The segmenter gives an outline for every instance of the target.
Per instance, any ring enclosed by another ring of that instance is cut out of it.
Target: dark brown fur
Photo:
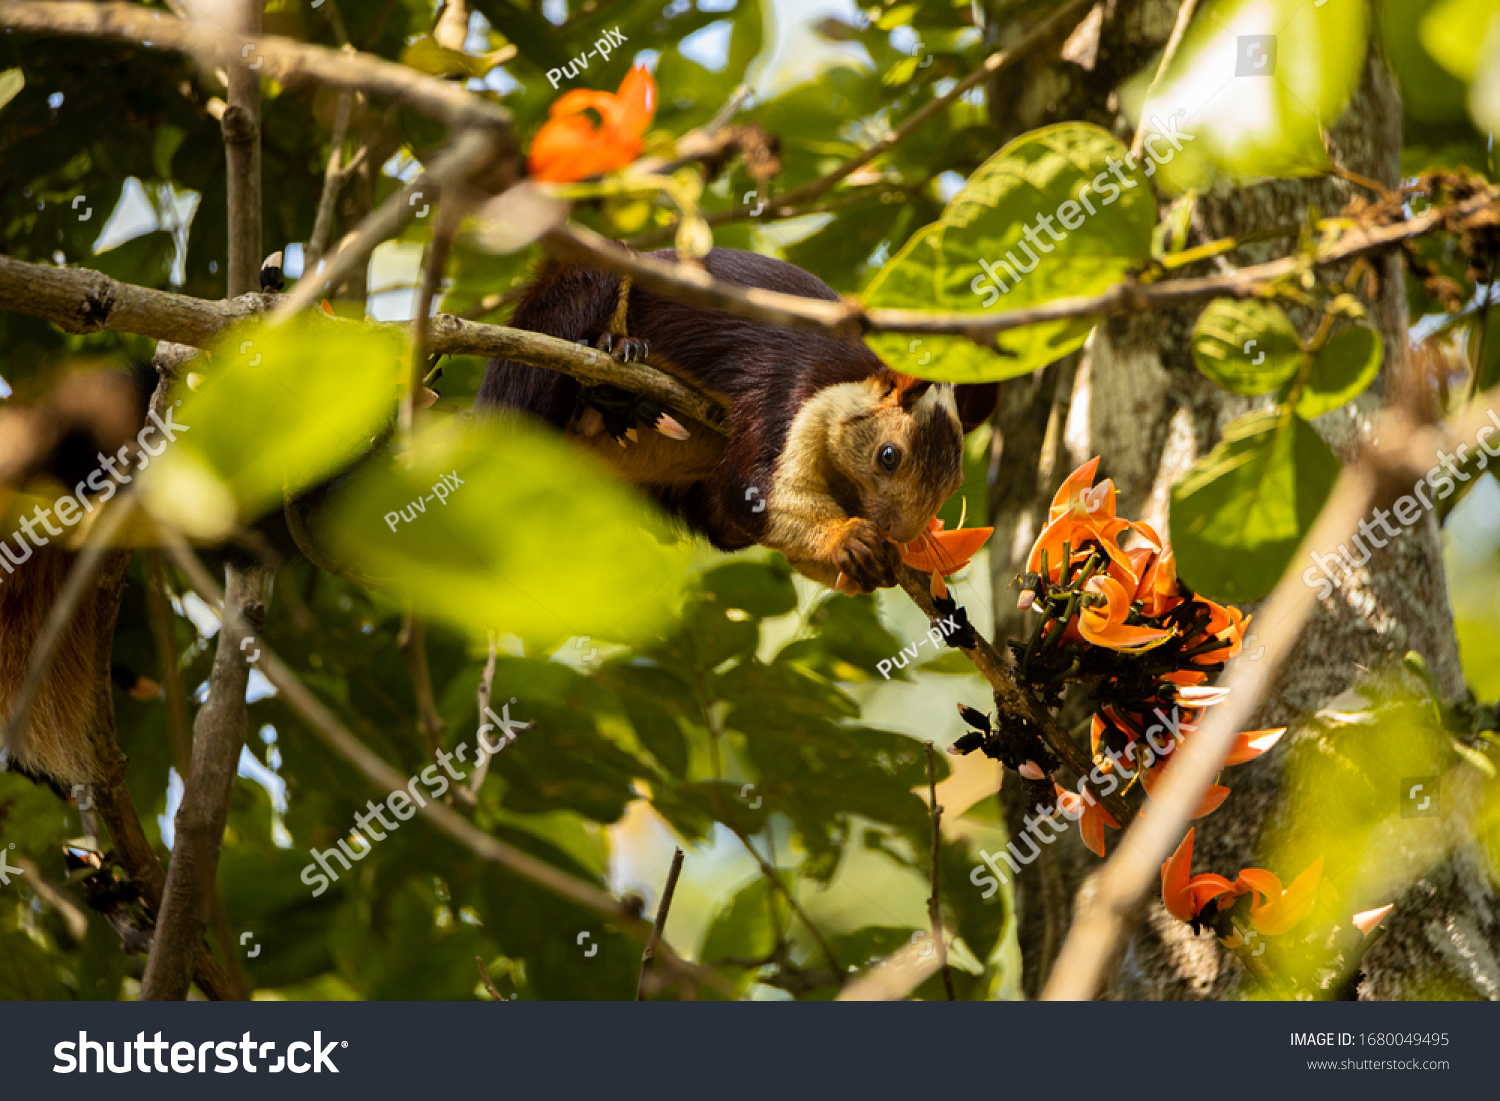
[[[813,473],[787,468],[788,433],[800,409],[822,390],[845,383],[869,383],[864,406],[911,411],[935,384],[895,374],[861,340],[839,340],[803,329],[785,329],[685,304],[636,286],[628,293],[627,334],[648,343],[650,363],[721,399],[729,407],[727,442],[700,425],[688,423],[694,438],[685,445],[642,429],[640,442],[622,451],[607,435],[579,440],[613,462],[623,474],[721,550],[730,551],[769,541],[778,518],[769,504],[791,480]],[[622,285],[617,277],[572,263],[546,268],[523,296],[510,322],[517,327],[591,345],[608,331]],[[826,531],[811,533],[796,547],[788,545],[785,522],[771,543],[804,568],[802,559],[835,563],[845,542],[862,581],[893,579],[894,551],[881,549],[878,534],[840,521],[874,521],[869,503],[872,478],[828,464],[815,478],[833,508],[815,511]],[[581,386],[575,379],[551,371],[497,358],[491,362],[475,408],[523,410],[561,430],[576,424]],[[715,248],[704,259],[706,270],[718,280],[823,300],[837,300],[838,295],[822,281],[791,264],[749,252]],[[951,417],[937,419],[914,435],[903,478],[947,485],[960,472],[962,439]],[[994,409],[999,384],[959,387],[955,395],[964,432],[982,422]],[[803,569],[831,583],[838,570]],[[653,255],[674,259],[671,249]]]

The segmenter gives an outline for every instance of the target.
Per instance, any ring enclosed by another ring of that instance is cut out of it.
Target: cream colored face
[[[939,508],[962,484],[962,431],[951,385],[930,385],[905,409],[893,395],[876,393],[873,383],[865,388],[863,408],[850,410],[831,425],[830,452],[840,473],[857,488],[861,515],[875,522],[892,539],[903,544],[916,539]]]

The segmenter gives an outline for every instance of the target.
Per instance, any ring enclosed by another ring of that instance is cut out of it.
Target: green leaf
[[[725,959],[761,959],[770,955],[776,948],[775,927],[772,920],[772,886],[767,878],[758,875],[737,890],[726,905],[715,915],[706,932],[698,955],[699,959],[710,965]]]
[[[1472,82],[1479,72],[1483,46],[1492,23],[1500,13],[1500,7],[1491,0],[1443,0],[1427,11],[1418,25],[1418,38],[1430,56],[1450,73],[1465,82]]]
[[[70,993],[58,978],[56,965],[50,953],[39,946],[23,931],[0,932],[0,998],[10,1001],[65,1000]]]
[[[237,518],[249,521],[281,501],[284,493],[318,483],[366,448],[393,408],[402,348],[398,338],[370,329],[309,319],[296,321],[274,330],[246,330],[216,348],[201,389],[187,394],[174,418],[186,427],[159,462],[152,463],[143,486],[153,514],[200,538],[221,534]]]
[[[504,57],[507,52],[497,51],[480,56],[474,56],[463,51],[446,48],[429,35],[414,42],[402,52],[401,63],[422,73],[439,77],[462,76],[478,79],[485,77]]]
[[[1217,299],[1202,312],[1194,328],[1193,353],[1195,363],[1208,378],[1237,394],[1253,397],[1274,390],[1292,379],[1303,364],[1302,350],[1295,330],[1282,311],[1273,304],[1252,300]]]
[[[1378,7],[1383,55],[1396,74],[1400,86],[1403,112],[1409,120],[1430,124],[1464,124],[1467,120],[1465,85],[1439,64],[1422,44],[1421,23],[1430,12],[1445,4],[1448,0],[1381,0]],[[1411,146],[1421,139],[1416,128],[1407,127],[1407,145]],[[1470,163],[1476,166],[1485,163],[1482,157]]]
[[[866,306],[968,312],[1012,310],[1062,298],[1099,293],[1150,262],[1156,205],[1145,176],[1121,166],[1129,151],[1107,131],[1089,124],[1072,122],[1045,127],[1015,139],[978,168],[935,223],[920,230],[879,270],[862,297]],[[1033,371],[1080,347],[1096,320],[1086,318],[1039,324],[1000,335],[1000,345],[1013,355],[1002,357],[961,338],[882,335],[870,338],[870,346],[895,368],[917,376],[964,382],[1010,378]]]
[[[1197,463],[1171,493],[1170,536],[1181,577],[1189,586],[1214,600],[1241,602],[1256,600],[1268,594],[1290,565],[1293,555],[1326,500],[1341,468],[1327,444],[1308,423],[1280,408],[1239,417],[1229,425],[1219,446]]]
[[[1314,354],[1310,372],[1295,406],[1297,415],[1307,420],[1345,405],[1367,388],[1379,372],[1383,359],[1383,344],[1379,335],[1369,327],[1353,326],[1337,334]]]
[[[25,79],[21,69],[17,68],[0,71],[0,108],[2,108],[25,87]]]
[[[778,556],[763,562],[733,561],[707,571],[700,580],[703,587],[716,595],[717,601],[723,607],[742,610],[758,618],[770,618],[794,611],[797,607],[796,591],[791,580],[791,570],[784,558]]]
[[[491,627],[548,644],[579,634],[615,640],[639,637],[676,604],[690,548],[672,541],[662,518],[641,497],[556,434],[515,423],[502,430],[486,425],[431,434],[417,441],[412,465],[368,468],[335,503],[328,528],[331,543],[396,594],[456,626],[478,634]]]

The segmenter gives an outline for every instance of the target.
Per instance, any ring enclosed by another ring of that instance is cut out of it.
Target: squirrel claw
[[[595,346],[600,350],[608,353],[619,362],[626,363],[644,360],[649,352],[648,342],[636,338],[605,332],[598,339]]]

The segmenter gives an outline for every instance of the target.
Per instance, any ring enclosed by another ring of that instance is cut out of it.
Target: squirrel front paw
[[[624,363],[643,361],[649,353],[649,343],[645,340],[604,332],[596,342],[596,348],[610,354],[618,361]]]
[[[844,522],[836,536],[830,560],[846,580],[841,591],[867,593],[879,588],[896,586],[900,561],[899,547],[886,539],[877,526],[867,519],[854,518]]]

